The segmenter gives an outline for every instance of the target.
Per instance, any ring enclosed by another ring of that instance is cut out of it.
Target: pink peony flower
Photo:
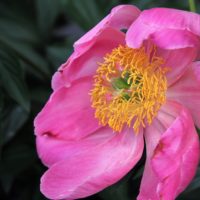
[[[69,200],[81,198],[94,194],[115,183],[131,170],[141,157],[143,151],[145,138],[147,157],[138,200],[173,200],[183,191],[193,178],[199,161],[199,142],[194,123],[200,128],[200,61],[198,63],[200,43],[200,15],[189,12],[164,8],[155,8],[141,12],[133,5],[122,5],[113,8],[110,14],[75,43],[73,53],[67,61],[59,69],[55,74],[52,81],[53,93],[45,106],[35,119],[35,129],[38,153],[41,160],[48,168],[41,180],[41,192],[50,199],[62,199]],[[120,30],[127,30],[126,34]]]

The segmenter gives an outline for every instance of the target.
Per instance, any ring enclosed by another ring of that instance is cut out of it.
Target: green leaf
[[[50,61],[54,68],[55,71],[61,64],[65,62],[70,55],[71,51],[70,49],[65,46],[64,46],[52,45],[54,46],[49,46],[47,49],[47,57],[49,61]]]
[[[28,26],[24,23],[24,25],[21,21],[21,23],[17,23],[16,21],[12,21],[8,19],[0,18],[0,25],[1,35],[4,35],[4,37],[8,37],[14,39],[14,40],[18,40],[24,43],[25,42],[33,44],[37,44],[41,41],[40,40],[39,36],[33,28],[34,27]]]
[[[3,131],[3,122],[2,124],[3,120],[2,122],[3,116],[3,109],[4,105],[3,98],[3,94],[1,91],[0,96],[0,122],[1,120],[0,127],[0,159],[1,157],[2,150],[3,144],[3,133],[2,135]]]
[[[44,59],[38,54],[37,54],[31,46],[21,43],[22,42],[13,41],[10,39],[2,35],[0,35],[0,44],[1,44],[6,47],[15,52],[15,54],[29,64],[45,77],[49,77],[51,74],[50,69],[49,71],[48,66]]]
[[[0,170],[0,180],[3,186],[3,189],[7,192],[10,190],[14,180],[19,173],[20,173],[33,164],[36,158],[33,149],[26,145],[27,144],[23,144],[15,143],[17,144],[13,144],[12,148],[6,148],[3,153],[2,158],[2,159],[4,162],[1,161]]]
[[[23,76],[23,71],[16,57],[11,54],[13,53],[10,52],[8,53],[1,50],[0,53],[0,70],[1,72],[0,77],[0,81],[2,85],[5,90],[9,95],[12,98],[18,103],[27,111],[28,111],[30,107],[30,103],[29,99],[28,90],[25,83]]]
[[[196,175],[193,180],[185,191],[184,193],[189,193],[197,189],[200,189],[200,165],[197,171]]]
[[[44,104],[48,99],[51,93],[52,92],[50,87],[46,88],[42,87],[40,88],[36,88],[32,90],[31,91],[31,100],[35,103],[40,103]]]
[[[130,185],[131,177],[132,177],[135,170],[133,169],[132,171],[127,174],[124,178],[115,184],[107,188],[98,194],[104,200],[133,200],[133,195],[134,194],[130,193]]]
[[[128,189],[128,183],[125,183],[117,187],[115,186],[112,187],[112,186],[100,193],[100,198],[101,196],[103,200],[129,200],[133,199],[129,196]]]
[[[98,5],[95,1],[87,0],[81,1],[83,0],[79,0],[73,1],[75,0],[69,0],[66,8],[67,12],[71,18],[77,22],[83,29],[87,30],[96,24],[102,17],[99,10]]]
[[[6,108],[1,112],[0,119],[2,123],[1,125],[1,129],[0,133],[1,137],[1,141],[2,145],[3,145],[8,142],[14,137],[17,132],[25,122],[27,120],[28,116],[29,113],[27,112],[19,106],[14,106],[12,107],[8,105],[5,105]]]
[[[38,0],[36,1],[37,17],[37,21],[39,28],[43,35],[44,34],[48,34],[50,30],[53,26],[55,22],[56,18],[58,15],[61,7],[61,3],[60,0]]]

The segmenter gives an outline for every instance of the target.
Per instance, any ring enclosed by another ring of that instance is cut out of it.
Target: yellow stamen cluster
[[[130,48],[126,46],[120,46],[117,48],[113,49],[111,53],[106,55],[103,63],[100,63],[95,76],[94,77],[94,86],[91,92],[91,98],[92,106],[95,110],[95,117],[98,118],[102,125],[108,125],[115,131],[121,131],[125,125],[132,126],[137,134],[141,126],[145,127],[147,123],[151,124],[153,119],[156,115],[161,106],[165,103],[167,86],[166,73],[169,68],[163,67],[164,61],[161,57],[155,56],[156,48],[154,47],[148,50],[143,47],[136,49]]]

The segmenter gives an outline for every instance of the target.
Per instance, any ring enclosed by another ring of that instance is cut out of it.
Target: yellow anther
[[[137,49],[130,48],[126,46],[120,46],[112,50],[112,52],[104,57],[104,62],[100,63],[95,76],[94,77],[94,86],[91,92],[91,98],[92,106],[95,110],[95,117],[99,119],[99,121],[103,126],[108,125],[115,131],[121,131],[125,125],[132,126],[136,133],[139,131],[140,127],[144,127],[148,124],[151,124],[161,106],[165,103],[166,99],[167,82],[166,75],[169,69],[169,68],[163,66],[164,60],[160,57],[156,57],[156,48],[154,47],[147,51],[144,47]]]

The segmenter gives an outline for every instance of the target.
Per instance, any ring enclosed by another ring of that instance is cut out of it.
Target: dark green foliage
[[[169,0],[110,0],[6,0],[1,0],[0,3],[0,104],[0,200],[43,200],[45,199],[39,191],[39,180],[46,168],[40,162],[36,154],[33,122],[34,118],[43,106],[51,93],[51,88],[50,83],[52,74],[54,73],[61,63],[65,61],[73,50],[72,47],[74,41],[93,26],[105,16],[113,6],[123,3],[130,3],[135,4],[142,9],[158,6],[167,7],[172,7],[182,9],[188,9],[187,1]],[[88,200],[130,200],[136,199],[142,174],[144,164],[145,156],[129,174],[116,184],[110,187],[98,194],[88,198]],[[185,192],[181,195],[180,200],[190,199],[191,200],[198,200],[200,195],[200,168],[194,180]]]

